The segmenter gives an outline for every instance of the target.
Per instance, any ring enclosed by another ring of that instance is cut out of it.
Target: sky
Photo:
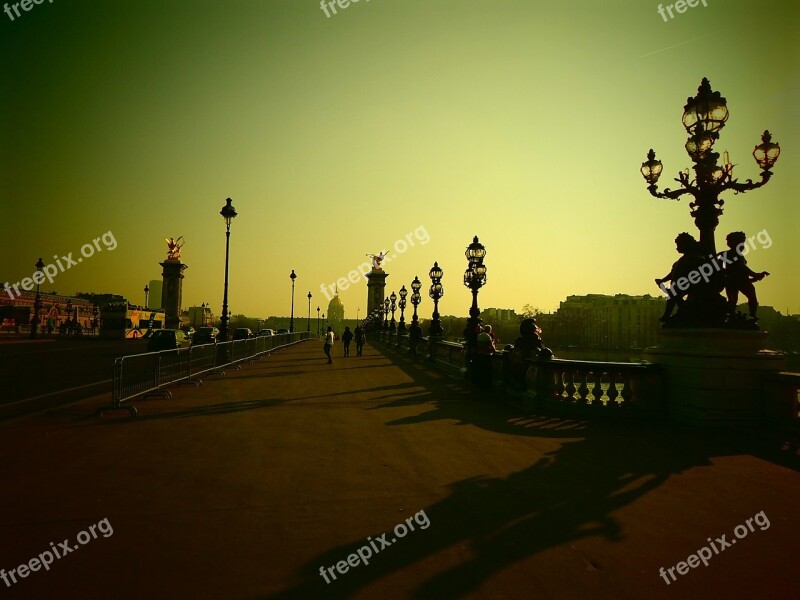
[[[328,305],[320,286],[331,285],[367,260],[365,254],[389,250],[387,294],[419,276],[425,286],[434,260],[444,269],[441,314],[466,315],[471,295],[462,283],[466,247],[476,234],[486,247],[487,285],[480,291],[479,306],[521,309],[527,303],[549,312],[570,294],[660,294],[654,282],[677,259],[673,239],[683,230],[698,236],[687,203],[650,197],[638,169],[652,147],[664,164],[662,187],[691,163],[684,149],[683,106],[705,76],[727,98],[730,116],[715,149],[729,151],[739,179],[759,178],[751,153],[766,128],[783,149],[769,185],[743,195],[728,192],[716,237],[719,250],[728,231],[766,232],[770,240],[747,255],[751,268],[772,274],[757,285],[760,303],[800,314],[798,170],[798,3],[790,0],[708,0],[664,20],[651,1],[425,0],[362,0],[327,16],[316,0],[147,0],[103,2],[55,0],[34,5],[17,17],[1,13],[0,148],[0,280],[17,281],[32,275],[37,258],[50,262],[100,238],[92,254],[42,285],[43,291],[116,293],[141,304],[144,284],[160,277],[168,237],[185,237],[183,308],[205,302],[221,313],[226,229],[219,211],[230,196],[238,214],[231,227],[229,303],[232,312],[257,317],[289,314],[292,268],[297,274],[295,303],[301,316],[310,290],[313,310]],[[348,318],[367,305],[364,278],[339,290]],[[430,312],[432,303],[424,293],[420,313]]]

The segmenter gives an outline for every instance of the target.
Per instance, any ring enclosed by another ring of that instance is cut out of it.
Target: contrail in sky
[[[654,51],[644,55],[641,55],[640,58],[650,56],[654,54],[669,50],[677,47],[697,41],[704,39],[708,37],[714,33],[711,33],[704,36],[690,40],[685,41],[674,45],[669,47]]]

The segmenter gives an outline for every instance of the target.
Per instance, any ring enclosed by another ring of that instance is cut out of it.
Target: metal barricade
[[[130,400],[156,396],[171,398],[171,392],[164,387],[185,383],[197,385],[202,384],[201,376],[209,374],[224,374],[224,368],[239,367],[239,363],[253,359],[311,338],[307,331],[243,340],[208,344],[177,349],[120,357],[115,360],[113,368],[112,405],[99,408],[96,414],[101,417],[106,410],[126,409],[133,417],[138,414]]]

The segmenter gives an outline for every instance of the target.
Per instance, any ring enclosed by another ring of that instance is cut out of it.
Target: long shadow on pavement
[[[530,466],[505,477],[475,477],[451,482],[448,497],[424,509],[430,521],[429,528],[408,533],[399,543],[372,557],[370,564],[351,569],[327,585],[320,576],[319,567],[335,565],[367,542],[361,538],[315,555],[300,571],[301,583],[268,598],[287,599],[314,598],[347,598],[395,572],[414,566],[444,552],[466,547],[459,564],[445,568],[411,592],[410,597],[429,599],[460,598],[484,586],[490,578],[524,559],[585,538],[600,537],[616,543],[627,539],[623,526],[613,514],[651,493],[673,476],[699,466],[711,467],[713,457],[745,454],[760,455],[798,469],[797,457],[789,458],[775,447],[775,441],[733,436],[724,432],[710,432],[670,426],[588,422],[525,415],[503,403],[498,394],[477,393],[454,379],[432,376],[404,357],[396,357],[395,364],[429,392],[418,403],[435,403],[435,408],[420,415],[387,423],[401,428],[430,421],[443,420],[470,425],[502,434],[564,440],[557,449],[542,456]],[[764,589],[772,597],[789,589],[779,578],[765,577]],[[572,548],[587,571],[602,571],[603,566],[595,559]],[[408,397],[383,405],[389,407],[415,402]],[[656,571],[652,572],[653,587],[659,583]],[[462,401],[451,401],[456,392]]]

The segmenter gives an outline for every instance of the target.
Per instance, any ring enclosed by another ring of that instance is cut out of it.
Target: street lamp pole
[[[440,337],[443,335],[443,328],[440,319],[440,315],[438,311],[438,302],[443,297],[444,291],[441,281],[443,275],[443,271],[438,265],[437,261],[429,272],[432,283],[429,290],[429,296],[434,300],[434,310],[432,314],[432,320],[429,329],[429,336]]]
[[[30,325],[29,337],[32,339],[36,338],[39,321],[40,320],[39,315],[41,308],[41,304],[40,285],[43,278],[42,271],[45,265],[40,257],[35,266],[36,268],[36,273],[33,278],[36,282],[37,286],[34,304],[33,316]]]
[[[144,308],[148,308],[149,304],[149,286],[146,284],[144,288],[145,300],[144,304]]]
[[[318,306],[316,310],[317,312],[317,336],[319,336],[320,332],[320,307]]]
[[[412,323],[416,325],[418,324],[418,317],[417,310],[421,300],[420,290],[422,286],[420,281],[416,275],[411,284],[412,292],[411,298],[410,300],[414,308]]]
[[[224,278],[224,287],[222,313],[220,320],[221,326],[220,336],[223,341],[227,341],[228,335],[228,325],[229,321],[228,302],[229,254],[230,230],[231,220],[237,216],[235,208],[233,207],[231,198],[226,198],[226,204],[220,212],[224,219],[226,224],[226,248]]]
[[[294,323],[293,319],[294,303],[294,298],[295,280],[297,276],[292,268],[291,272],[290,277],[292,283],[291,302],[291,306],[290,325],[289,329],[290,333],[294,333]]]
[[[734,166],[730,161],[726,150],[723,154],[723,166],[718,165],[719,154],[712,150],[729,116],[726,99],[719,92],[713,91],[707,78],[703,78],[695,98],[689,98],[684,108],[682,122],[689,136],[685,144],[686,151],[693,163],[694,178],[687,167],[675,180],[682,186],[675,190],[668,189],[658,190],[657,182],[664,168],[651,148],[647,155],[648,160],[641,164],[640,172],[648,184],[647,190],[656,198],[677,200],[686,193],[694,198],[689,206],[700,235],[699,243],[686,233],[682,241],[698,248],[687,248],[703,260],[717,254],[714,236],[724,202],[719,196],[728,189],[737,194],[760,188],[768,182],[774,173],[770,170],[780,155],[780,146],[772,141],[770,131],[763,131],[761,144],[755,146],[752,154],[761,171],[761,180],[755,183],[751,178],[742,183],[732,176]],[[713,273],[711,285],[696,285],[688,291],[689,301],[679,308],[675,321],[665,314],[665,326],[679,326],[722,327],[734,316],[735,307],[728,307],[726,312],[724,300],[718,290],[722,287],[721,273]],[[758,328],[753,321],[746,328]],[[662,287],[662,280],[655,280]]]
[[[391,304],[390,303],[391,314],[390,330],[393,334],[396,330],[395,312],[397,307],[396,303],[397,299],[397,294],[393,291],[390,296]]]
[[[311,301],[312,295],[310,291],[309,291],[307,296],[308,300],[308,315],[307,328],[307,332],[310,333],[310,321]]]

